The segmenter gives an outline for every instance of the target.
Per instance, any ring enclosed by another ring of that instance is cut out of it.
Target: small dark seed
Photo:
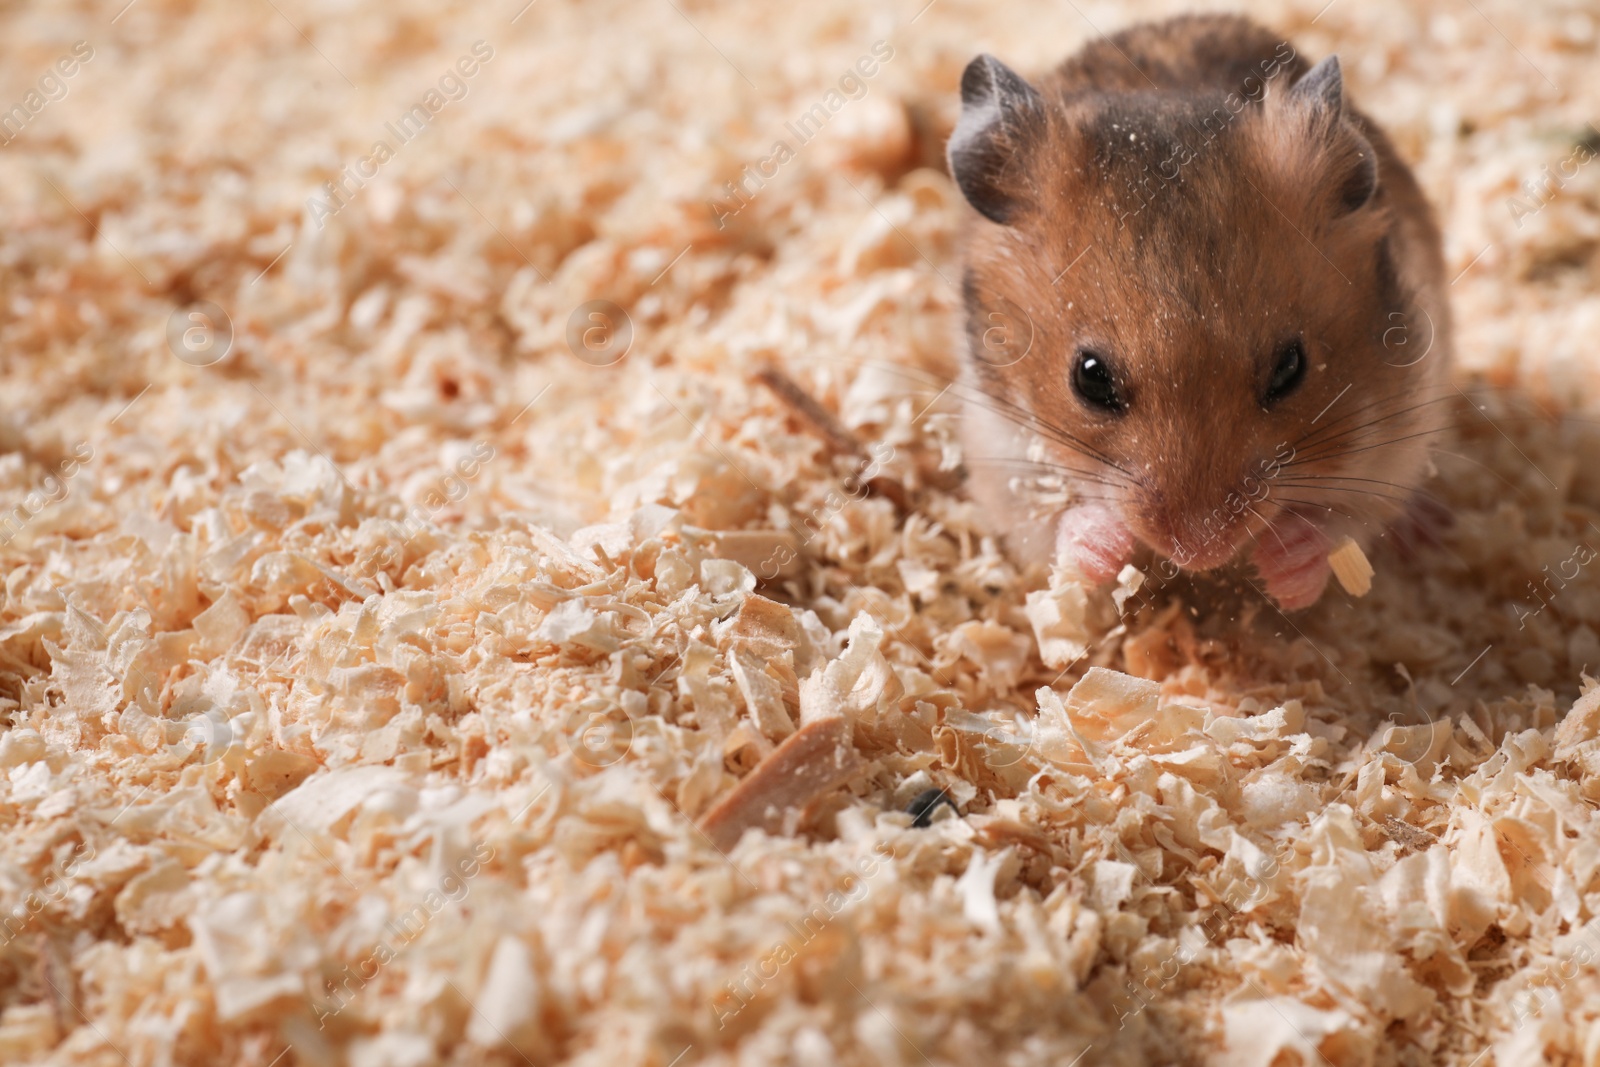
[[[926,790],[913,799],[906,808],[907,813],[913,815],[912,828],[926,828],[930,826],[933,815],[940,803],[946,804],[959,816],[959,811],[943,787],[935,787]]]

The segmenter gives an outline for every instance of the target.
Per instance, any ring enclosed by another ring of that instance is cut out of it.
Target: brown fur
[[[1028,554],[1047,554],[1060,497],[1037,504],[1015,475],[1058,467],[1075,499],[1106,502],[1142,542],[1192,568],[1216,567],[1254,538],[1271,537],[1274,517],[1317,510],[1319,526],[1366,541],[1397,516],[1425,471],[1428,436],[1441,422],[1431,401],[1445,381],[1450,332],[1437,228],[1417,183],[1381,129],[1347,104],[1341,129],[1293,107],[1287,89],[1311,67],[1287,42],[1242,17],[1188,16],[1099,39],[1035,84],[1046,106],[1010,131],[1002,183],[1019,205],[1003,226],[974,214],[967,231],[964,282],[972,353],[963,385],[970,399],[967,439],[974,492]],[[1127,411],[1111,416],[1082,403],[1071,388],[1072,359],[1086,343],[1110,355]],[[1278,345],[1302,334],[1310,366],[1299,390],[1266,407],[1262,399]],[[1364,207],[1345,213],[1341,201],[1359,180],[1364,138],[1377,158],[1377,191]],[[1265,498],[1240,493],[1289,448],[1295,458],[1272,474]],[[983,348],[997,338],[1015,345],[998,360]],[[1026,356],[1002,364],[1031,339]]]

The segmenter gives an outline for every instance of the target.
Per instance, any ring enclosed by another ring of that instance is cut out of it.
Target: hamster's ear
[[[1301,117],[1313,142],[1322,150],[1323,162],[1337,178],[1336,209],[1338,214],[1348,214],[1366,205],[1376,192],[1378,180],[1377,158],[1373,147],[1348,118],[1338,57],[1332,54],[1306,72],[1286,93],[1286,105]]]
[[[1289,97],[1301,105],[1329,112],[1332,118],[1342,117],[1344,110],[1344,102],[1341,67],[1337,55],[1330,55],[1313,67],[1290,87]]]
[[[1029,135],[1044,119],[1043,99],[1035,88],[1012,70],[989,55],[980,55],[967,66],[961,80],[962,112],[946,148],[951,173],[969,204],[995,223],[1006,224],[1020,204],[1022,178],[1017,169]]]

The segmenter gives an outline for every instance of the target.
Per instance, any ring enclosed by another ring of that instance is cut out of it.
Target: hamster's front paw
[[[1091,582],[1102,584],[1114,580],[1122,569],[1131,561],[1135,546],[1135,537],[1125,523],[1109,508],[1096,504],[1086,504],[1067,509],[1058,519],[1056,535],[1056,557],[1071,563]]]
[[[1261,534],[1252,555],[1252,561],[1265,586],[1265,591],[1283,612],[1308,608],[1319,599],[1328,581],[1331,571],[1327,558],[1332,546],[1326,534],[1310,521],[1296,515],[1287,515]]]
[[[1446,505],[1424,492],[1419,491],[1410,498],[1403,513],[1390,526],[1388,531],[1403,559],[1411,560],[1427,549],[1436,548],[1443,544],[1446,532],[1454,525],[1454,515]]]

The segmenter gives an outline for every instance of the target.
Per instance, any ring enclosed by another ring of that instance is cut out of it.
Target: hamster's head
[[[1416,359],[1430,332],[1397,267],[1397,217],[1372,145],[1345,105],[1338,62],[1331,58],[1294,80],[1288,68],[1263,93],[1169,92],[1093,94],[1041,91],[985,55],[968,66],[962,81],[963,113],[948,148],[952,176],[978,216],[969,227],[963,289],[968,319],[972,401],[1034,434],[1034,455],[1044,468],[1065,471],[1083,503],[1085,522],[1062,525],[1066,545],[1078,544],[1086,571],[1116,573],[1137,539],[1187,570],[1216,568],[1252,546],[1262,572],[1321,559],[1335,535],[1392,522],[1424,474],[1437,359]],[[1305,597],[1278,582],[1279,603]]]

